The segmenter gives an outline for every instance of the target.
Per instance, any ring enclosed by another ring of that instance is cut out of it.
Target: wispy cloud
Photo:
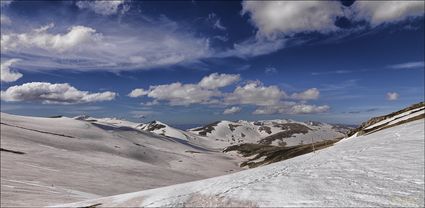
[[[81,9],[88,9],[93,11],[98,14],[104,15],[108,15],[117,14],[119,11],[124,12],[128,9],[128,5],[124,5],[125,1],[126,0],[120,0],[100,1],[89,1],[83,0],[85,1],[77,1],[75,5]]]
[[[0,22],[2,26],[5,25],[11,24],[12,22],[10,18],[5,15],[1,14],[0,17]]]
[[[323,86],[319,89],[322,91],[332,91],[345,90],[354,88],[358,86],[358,81],[360,80],[354,79],[349,79],[351,80],[346,80],[338,83],[332,84],[323,84]]]
[[[142,70],[167,67],[172,65],[197,64],[209,58],[221,58],[236,57],[244,59],[273,53],[287,47],[290,42],[304,42],[295,35],[313,32],[327,34],[335,32],[342,33],[348,33],[352,31],[343,31],[335,25],[335,17],[344,15],[353,20],[370,22],[373,27],[377,25],[401,20],[409,17],[424,15],[418,9],[424,2],[394,2],[378,4],[360,1],[355,3],[352,7],[343,9],[338,1],[261,2],[245,1],[242,4],[242,15],[247,15],[256,29],[255,34],[245,39],[235,41],[231,47],[223,49],[212,44],[213,40],[228,41],[228,37],[223,35],[201,33],[185,22],[176,22],[161,14],[159,18],[143,17],[136,27],[130,24],[122,24],[104,19],[109,27],[97,27],[92,24],[72,24],[55,27],[47,23],[48,27],[35,27],[27,29],[11,30],[2,30],[1,47],[1,54],[9,57],[22,59],[20,65],[27,70],[35,71],[64,69],[81,71],[96,70],[119,71]],[[126,0],[117,1],[76,1],[76,5],[82,10],[89,10],[102,15],[113,15],[125,9]],[[216,14],[212,13],[207,18],[212,27],[221,31],[227,30],[221,19]],[[340,70],[332,72],[317,72],[312,75],[350,73],[350,71]],[[396,8],[387,14],[383,15],[387,8]],[[1,1],[3,5],[8,5],[10,1]],[[290,8],[291,12],[281,12]],[[12,26],[20,24],[14,21]],[[345,10],[354,10],[349,13]]]
[[[208,16],[206,20],[211,23],[213,28],[216,29],[223,31],[226,31],[227,29],[222,23],[220,18],[218,17],[216,13],[212,13],[208,14]]]
[[[276,74],[278,72],[276,68],[274,67],[268,66],[270,67],[266,67],[264,72],[269,75],[274,74]]]
[[[26,32],[17,32],[10,30],[1,31],[1,54],[11,57],[18,57],[22,60],[19,65],[28,70],[36,71],[66,69],[81,71],[99,70],[118,71],[140,70],[196,62],[201,59],[212,56],[212,50],[208,38],[200,37],[184,29],[177,23],[162,15],[159,19],[150,20],[151,22],[142,22],[136,27],[129,27],[123,24],[111,23],[118,29],[114,31],[103,29],[101,33],[95,28],[82,25],[71,25],[64,31],[51,24],[31,29]],[[126,31],[124,34],[120,30]]]
[[[324,75],[339,74],[346,74],[353,73],[353,71],[349,70],[335,70],[337,71],[333,71],[317,72],[312,72],[311,75],[315,76],[320,75]]]
[[[379,110],[379,108],[368,108],[370,109],[359,110],[344,112],[345,113],[352,114],[356,114],[367,113],[374,112]]]
[[[13,0],[1,0],[0,3],[0,7],[4,7],[10,5],[11,4]]]
[[[419,61],[417,62],[409,62],[398,64],[388,66],[388,68],[397,69],[421,69],[423,70],[425,66],[425,63],[423,61]]]

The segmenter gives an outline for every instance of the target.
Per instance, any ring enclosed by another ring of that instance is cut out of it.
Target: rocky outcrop
[[[363,123],[358,127],[354,129],[353,129],[347,133],[347,136],[351,136],[355,134],[356,133],[358,133],[358,135],[362,135],[373,131],[377,129],[378,128],[366,129],[366,128],[375,124],[386,119],[396,116],[405,112],[410,111],[416,109],[423,109],[421,108],[425,107],[425,102],[421,102],[412,105],[408,107],[403,109],[386,115],[375,117],[374,117]]]

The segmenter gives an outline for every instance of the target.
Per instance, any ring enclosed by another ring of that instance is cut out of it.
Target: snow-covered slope
[[[74,117],[74,119],[79,120],[86,121],[99,124],[112,126],[117,127],[127,127],[134,128],[141,124],[137,123],[135,123],[130,121],[114,118],[98,118],[92,117],[85,115],[82,115]]]
[[[240,170],[238,166],[239,161],[223,153],[210,151],[182,140],[158,135],[152,133],[131,128],[134,124],[114,119],[81,118],[77,119],[64,117],[54,118],[44,118],[24,116],[18,116],[1,113],[1,207],[20,206],[33,206],[38,207],[95,198],[128,192],[143,190],[221,175]]]
[[[284,120],[268,120],[251,122],[241,120],[236,122],[226,121],[217,122],[198,128],[189,129],[188,132],[210,141],[209,145],[223,148],[232,145],[244,143],[254,143],[292,146],[302,144],[307,144],[324,140],[334,139],[339,137],[343,137],[349,128],[317,122],[297,122],[297,121],[282,119]]]
[[[156,134],[174,138],[176,138],[184,140],[188,140],[188,136],[186,136],[185,132],[181,130],[171,127],[168,125],[159,121],[153,121],[145,124],[141,124],[135,127],[142,130],[151,132]]]
[[[424,207],[424,119],[419,119],[387,128],[362,136],[342,140],[331,147],[273,164],[232,174],[204,180],[176,185],[144,191],[119,195],[71,204],[61,205],[67,207],[78,207],[94,205],[109,207],[128,207],[147,206],[151,207],[182,206],[199,206],[206,207],[217,206],[250,207],[263,206],[276,207],[289,206],[316,207],[320,206],[347,207],[361,207],[365,206],[382,207],[394,206],[401,207]]]
[[[387,128],[403,123],[405,123],[413,120],[422,119],[425,117],[425,102],[421,102],[412,105],[408,107],[392,113],[385,115],[372,118],[367,121],[363,123],[358,127],[348,132],[348,136],[351,136],[355,134],[359,135],[368,134]]]

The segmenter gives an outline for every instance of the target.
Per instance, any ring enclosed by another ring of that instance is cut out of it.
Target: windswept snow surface
[[[108,125],[118,127],[127,127],[134,128],[141,124],[139,123],[137,123],[119,119],[115,118],[98,118],[82,115],[81,116],[77,116],[73,118],[77,120],[87,121],[104,125]]]
[[[356,137],[336,143],[334,146],[284,161],[265,166],[214,178],[144,191],[113,196],[94,200],[58,206],[74,207],[85,206],[100,203],[100,206],[110,207],[117,206],[121,207],[148,206],[153,207],[176,206],[269,206],[273,207],[290,206],[335,206],[342,207],[353,206],[357,207],[372,206],[424,207],[424,119],[421,119],[376,132],[368,135]]]
[[[177,139],[161,136],[129,127],[133,124],[113,119],[77,119],[64,117],[58,118],[44,118],[24,116],[18,116],[1,113],[1,207],[19,206],[17,207],[29,206],[38,207],[63,203],[67,203],[129,192],[144,190],[217,176],[240,170],[238,165],[240,161],[221,152],[213,152]]]

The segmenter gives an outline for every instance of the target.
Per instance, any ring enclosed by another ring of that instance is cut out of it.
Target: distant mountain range
[[[185,131],[177,129],[159,121],[154,121],[144,124],[137,125],[136,128],[154,133],[160,135],[176,138],[189,141],[212,148],[224,148],[233,145],[245,143],[254,143],[281,146],[292,146],[302,144],[306,144],[326,140],[331,140],[337,138],[341,138],[353,128],[343,125],[334,125],[325,123],[310,121],[306,122],[302,122],[286,119],[278,119],[276,120],[246,121],[242,120],[236,121],[219,121],[200,127],[189,129]]]

